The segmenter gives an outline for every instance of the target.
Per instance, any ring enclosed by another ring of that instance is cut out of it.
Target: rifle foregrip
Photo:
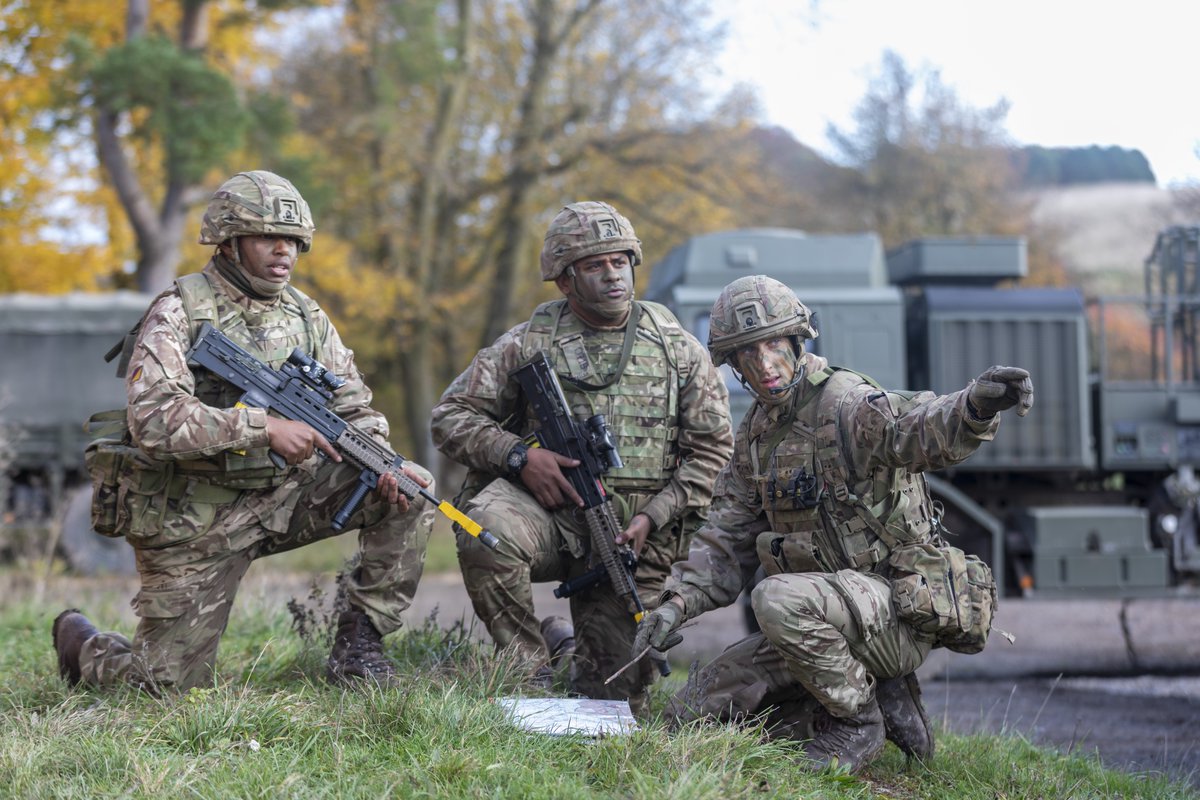
[[[347,500],[333,517],[331,524],[334,530],[340,531],[344,529],[350,518],[355,512],[366,495],[372,488],[368,483],[360,480],[351,493]]]

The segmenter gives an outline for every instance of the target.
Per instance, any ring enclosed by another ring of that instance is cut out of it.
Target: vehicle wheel
[[[93,531],[90,524],[90,509],[92,490],[90,486],[82,486],[68,491],[65,510],[61,518],[62,530],[59,542],[59,548],[73,572],[84,575],[111,574],[131,575],[136,573],[135,560],[133,550],[123,538],[113,538],[101,536]]]

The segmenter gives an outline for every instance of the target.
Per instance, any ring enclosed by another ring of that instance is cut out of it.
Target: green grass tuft
[[[17,601],[0,610],[0,669],[8,677],[0,695],[0,795],[21,798],[163,797],[428,798],[652,798],[656,800],[713,800],[786,797],[825,798],[1180,798],[1195,796],[1188,786],[1104,770],[1094,759],[1039,750],[1020,737],[940,735],[933,764],[909,766],[893,745],[862,776],[806,773],[796,743],[765,741],[758,731],[697,722],[672,733],[653,720],[631,735],[600,740],[536,735],[513,728],[495,699],[523,692],[519,671],[473,639],[461,624],[442,625],[435,617],[387,639],[386,646],[404,678],[398,688],[343,690],[321,680],[329,645],[328,614],[312,614],[304,637],[296,631],[293,612],[250,609],[235,614],[222,644],[216,685],[158,699],[130,690],[68,689],[59,679],[48,632],[58,605]],[[685,676],[678,674],[652,692],[651,708],[659,711]],[[123,621],[119,607],[101,604],[100,625]]]

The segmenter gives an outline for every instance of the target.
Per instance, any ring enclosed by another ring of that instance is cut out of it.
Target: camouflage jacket
[[[929,391],[913,395],[882,390],[863,379],[847,390],[834,418],[852,480],[851,492],[873,513],[882,518],[910,501],[899,493],[912,490],[911,474],[952,466],[968,458],[984,441],[991,441],[999,424],[999,416],[983,422],[970,418],[966,407],[967,389],[938,397]],[[739,427],[733,459],[718,477],[709,519],[694,537],[687,559],[676,563],[664,588],[664,596],[680,595],[689,618],[733,602],[762,562],[757,537],[782,523],[778,514],[773,524],[762,489],[762,475],[755,473],[753,450],[765,440],[780,439],[783,449],[796,437],[790,404],[771,407],[759,402],[750,409]],[[841,549],[818,537],[813,543],[820,561],[828,567],[811,566],[813,571],[833,571],[844,568],[871,570],[878,564],[847,564]],[[798,386],[797,407],[814,409],[831,382],[817,385],[807,379]],[[808,376],[819,375],[828,365],[824,358],[807,353],[802,359]],[[826,497],[830,503],[845,502]]]
[[[502,477],[508,452],[531,428],[519,385],[508,374],[528,357],[526,338],[532,337],[528,321],[511,329],[477,354],[469,367],[448,387],[432,411],[432,431],[435,444],[449,457],[475,470]],[[712,483],[733,449],[727,389],[700,342],[678,327],[674,374],[661,374],[659,382],[679,381],[673,463],[668,478],[643,509],[658,530],[691,510],[702,511],[710,504]],[[567,309],[562,314],[555,343],[569,341],[600,378],[610,377],[618,365],[626,328],[600,330],[587,327]],[[639,363],[635,353],[618,383],[626,382],[634,372],[645,382],[646,363]],[[570,374],[570,365],[560,346],[553,347],[550,356],[560,374]],[[564,384],[564,390],[577,415],[587,411],[575,401],[586,396]],[[617,441],[618,451],[636,447],[634,442]],[[638,337],[655,335],[639,328]]]
[[[255,408],[220,408],[207,405],[196,397],[197,379],[187,364],[186,353],[192,343],[192,326],[176,287],[157,298],[144,318],[127,370],[128,422],[135,443],[153,459],[181,462],[211,458],[226,452],[261,448],[267,446],[266,410]],[[335,394],[331,409],[345,419],[386,440],[389,426],[384,416],[370,407],[372,396],[354,362],[353,352],[344,345],[328,317],[314,303],[308,311],[318,338],[316,357],[348,383]],[[249,335],[267,351],[285,355],[269,361],[272,368],[279,368],[291,347],[281,347],[279,332],[287,329],[300,313],[289,293],[268,301],[253,300],[222,277],[211,261],[203,270],[222,303],[238,310]]]

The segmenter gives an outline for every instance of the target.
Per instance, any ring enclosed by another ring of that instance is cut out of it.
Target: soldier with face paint
[[[315,228],[307,204],[291,182],[269,171],[250,171],[232,176],[212,197],[202,220],[200,242],[215,247],[204,271],[185,275],[155,299],[130,338],[120,371],[126,376],[128,445],[137,452],[136,466],[121,473],[117,530],[134,547],[142,586],[133,604],[140,621],[134,637],[98,631],[80,611],[68,608],[55,620],[52,633],[62,675],[71,683],[131,683],[155,692],[211,684],[218,647],[241,579],[253,560],[336,535],[330,521],[358,483],[359,469],[345,462],[329,442],[310,426],[238,404],[241,391],[207,371],[190,367],[185,354],[206,321],[275,370],[299,347],[346,381],[331,400],[331,411],[386,443],[390,428],[383,415],[371,408],[372,394],[325,311],[290,283],[300,255],[310,250]],[[325,676],[333,683],[394,683],[395,668],[382,652],[382,636],[399,628],[420,576],[434,511],[425,501],[408,502],[392,475],[383,475],[376,490],[344,526],[359,531],[360,564],[347,581],[349,607],[341,613]],[[430,473],[409,462],[405,471],[422,486],[432,485]],[[287,462],[283,468],[270,459],[271,451]]]
[[[963,390],[947,395],[886,391],[864,376],[805,351],[804,342],[818,337],[808,310],[787,286],[765,276],[747,276],[726,286],[712,309],[708,347],[716,364],[728,363],[756,398],[738,430],[733,459],[718,477],[709,521],[696,535],[687,558],[674,565],[658,607],[640,625],[632,652],[671,646],[683,621],[734,601],[761,565],[767,577],[752,590],[753,609],[762,632],[740,641],[694,675],[672,702],[669,714],[676,722],[705,717],[736,721],[763,714],[773,735],[805,740],[808,760],[817,767],[839,764],[856,771],[875,758],[889,738],[913,758],[930,759],[935,747],[914,672],[935,645],[976,652],[990,627],[994,590],[955,574],[956,586],[971,598],[980,630],[961,631],[933,624],[929,610],[946,599],[937,587],[944,571],[963,572],[941,538],[940,516],[921,473],[960,463],[997,433],[1000,411],[1015,407],[1022,417],[1033,404],[1033,387],[1027,370],[993,366]],[[924,587],[929,609],[908,589]]]
[[[593,698],[629,699],[636,713],[642,709],[654,671],[648,659],[607,686],[604,681],[625,663],[636,628],[624,601],[605,583],[571,597],[572,623],[552,617],[540,622],[534,612],[531,582],[566,581],[591,567],[590,537],[577,510],[582,502],[561,470],[578,462],[523,442],[536,422],[510,371],[544,350],[554,367],[572,411],[581,419],[604,413],[624,464],[604,479],[624,529],[617,542],[629,544],[640,557],[634,578],[642,602],[654,605],[671,563],[686,553],[691,536],[707,512],[713,480],[730,455],[732,442],[726,387],[701,346],[663,306],[633,300],[634,270],[642,261],[641,244],[628,220],[607,203],[581,202],[566,206],[549,225],[541,256],[542,278],[555,283],[564,298],[537,306],[529,321],[516,326],[477,354],[470,366],[450,385],[433,411],[433,441],[447,456],[469,467],[466,513],[496,532],[505,544],[495,551],[479,546],[473,536],[457,533],[459,563],[475,610],[499,648],[509,650],[528,671],[532,684],[548,687],[553,675],[551,663],[575,647],[570,663],[573,689]]]

